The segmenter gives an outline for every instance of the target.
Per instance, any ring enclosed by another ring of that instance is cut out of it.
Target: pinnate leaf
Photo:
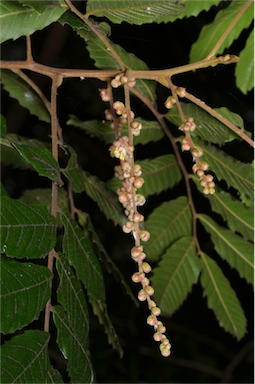
[[[71,125],[81,129],[88,133],[91,137],[96,137],[103,141],[107,144],[111,144],[115,139],[115,135],[112,127],[111,129],[109,121],[104,123],[97,120],[87,121],[80,121],[76,116],[71,116],[69,120],[67,121],[67,125]],[[134,144],[145,144],[156,141],[160,140],[164,135],[162,129],[158,123],[154,121],[150,121],[140,118],[136,118],[136,121],[141,122],[143,127],[139,136],[134,137]],[[128,135],[128,129],[127,125],[123,125],[121,131],[122,135]]]
[[[1,332],[5,333],[12,333],[19,329],[20,329],[39,317],[40,312],[44,309],[46,303],[50,297],[51,292],[50,289],[51,274],[48,268],[30,263],[22,263],[3,257],[0,262],[1,268]]]
[[[254,30],[252,30],[246,42],[245,47],[240,54],[240,60],[237,64],[235,70],[236,84],[239,89],[245,94],[254,88]]]
[[[27,330],[22,334],[14,336],[8,341],[1,346],[1,379],[2,383],[61,383],[63,382],[59,373],[51,365],[48,355],[48,351],[49,333],[38,330]]]
[[[221,215],[227,223],[229,228],[233,231],[239,233],[247,240],[254,241],[254,216],[252,210],[246,207],[243,203],[236,199],[235,199],[229,194],[225,192],[218,192],[210,197],[210,202],[213,210]]]
[[[184,236],[188,236],[192,234],[192,225],[191,212],[186,198],[182,196],[174,200],[162,204],[153,211],[145,222],[145,228],[150,232],[151,236],[149,242],[144,245],[145,252],[150,260],[157,260],[167,249],[173,243],[180,238]]]
[[[29,7],[24,7],[16,1],[2,0],[0,3],[1,25],[1,34],[0,43],[10,39],[16,39],[22,36],[27,36],[32,34],[36,31],[44,28],[54,22],[58,20],[61,16],[68,8],[65,2],[61,2],[57,8],[55,5],[48,7],[48,2],[45,2],[44,11],[40,14],[35,10]]]
[[[56,241],[56,221],[54,217],[50,215],[46,207],[39,205],[28,205],[18,200],[15,200],[8,197],[2,197],[1,206],[1,252],[6,254],[7,256],[21,258],[37,258],[46,256],[54,246]]]
[[[155,290],[155,298],[164,315],[170,315],[178,309],[182,304],[191,290],[193,285],[197,282],[200,271],[200,261],[196,253],[196,248],[192,237],[183,237],[175,242],[163,255],[158,267],[154,269],[152,280],[153,286]]]
[[[94,383],[94,375],[92,366],[90,360],[89,356],[89,352],[83,342],[83,340],[80,340],[79,336],[76,331],[69,322],[68,318],[67,313],[62,306],[58,305],[54,307],[53,317],[55,324],[57,328],[57,342],[60,349],[63,354],[65,359],[67,359],[67,369],[73,383]]]
[[[246,329],[246,319],[244,313],[236,295],[229,282],[220,269],[216,262],[206,255],[207,254],[201,253],[201,265],[202,269],[201,276],[201,284],[204,290],[204,294],[207,298],[208,307],[213,310],[216,317],[219,323],[225,330],[233,335],[239,340],[244,336]]]
[[[124,0],[89,0],[87,7],[87,16],[92,15],[102,17],[106,17],[114,23],[120,23],[124,21],[133,24],[141,25],[147,23],[157,22],[157,20],[167,16],[169,17],[181,14],[184,8],[182,3],[180,1],[166,0],[147,0],[146,2],[142,0],[134,0],[130,1]]]
[[[231,231],[220,226],[213,220],[209,217],[207,215],[199,214],[198,218],[205,228],[207,232],[209,232],[215,248],[219,255],[224,259],[233,267],[239,272],[240,276],[245,278],[249,283],[253,284],[254,271],[253,254],[253,245],[249,242],[245,241],[242,237],[236,235]]]
[[[64,226],[63,251],[67,259],[69,265],[73,266],[75,269],[77,277],[81,280],[90,295],[100,299],[104,299],[104,288],[103,277],[100,265],[96,255],[88,238],[85,237],[82,231],[75,221],[68,216],[65,212],[61,212],[61,220]]]
[[[18,100],[19,104],[28,109],[31,114],[37,116],[41,120],[45,122],[50,122],[50,115],[46,107],[41,99],[33,89],[30,85],[29,85],[21,78],[16,74],[8,70],[1,70],[1,82],[4,86],[5,90],[9,92],[10,96]]]
[[[192,62],[200,60],[206,58],[211,51],[214,47],[219,39],[229,26],[233,20],[242,10],[242,9],[246,4],[246,2],[240,1],[235,1],[230,3],[227,7],[218,12],[217,15],[212,23],[203,27],[200,35],[197,41],[193,44],[190,55],[190,61]],[[240,34],[244,29],[249,27],[253,19],[253,2],[250,2],[250,6],[233,26],[230,32],[222,43],[218,50],[215,54],[219,54],[223,53],[224,49],[230,47],[234,40],[237,39]]]

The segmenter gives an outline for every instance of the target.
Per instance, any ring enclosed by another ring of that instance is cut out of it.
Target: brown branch
[[[27,58],[27,62],[32,63],[33,61],[32,51],[31,42],[31,38],[30,36],[26,36],[26,48]]]
[[[51,94],[51,127],[52,149],[52,154],[56,161],[58,161],[58,129],[57,106],[57,89],[60,85],[62,81],[57,75],[52,79]],[[58,185],[56,181],[52,181],[52,186],[51,212],[52,216],[57,217],[58,205]],[[46,305],[45,310],[44,327],[44,331],[49,332],[50,316],[51,309],[52,307],[50,298]],[[56,254],[54,249],[48,254],[48,262],[47,266],[51,273],[53,273],[54,258]],[[51,286],[52,288],[52,281]]]
[[[203,109],[207,112],[225,125],[231,130],[234,132],[251,146],[254,147],[254,141],[245,134],[242,130],[238,128],[226,118],[221,115],[202,101],[191,94],[187,92],[186,91],[185,96],[186,98]]]

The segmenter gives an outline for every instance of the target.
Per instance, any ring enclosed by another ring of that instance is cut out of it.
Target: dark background
[[[91,354],[98,382],[126,383],[145,382],[180,383],[253,383],[253,293],[251,287],[233,270],[224,262],[214,255],[229,279],[241,302],[248,320],[247,334],[240,342],[224,332],[217,322],[212,311],[208,309],[199,284],[195,286],[182,307],[170,318],[164,319],[173,348],[173,355],[167,359],[161,357],[157,345],[152,338],[152,329],[146,325],[147,310],[142,302],[137,308],[111,276],[105,273],[109,313],[124,350],[124,357],[120,360],[117,353],[109,346],[103,329],[91,313]],[[225,1],[218,7],[214,7],[208,12],[203,12],[199,17],[181,20],[171,24],[134,26],[123,23],[119,25],[112,25],[111,39],[139,57],[152,69],[168,68],[188,63],[191,45],[196,40],[203,25],[211,21],[220,7],[226,6]],[[109,156],[107,147],[98,140],[92,139],[81,132],[65,125],[69,115],[73,114],[84,120],[103,118],[105,105],[99,99],[98,88],[105,86],[102,82],[94,80],[66,79],[59,90],[58,111],[65,141],[73,146],[78,153],[79,161],[83,168],[105,180],[112,178],[114,162]],[[234,65],[199,70],[198,72],[175,76],[174,83],[185,87],[192,93],[213,107],[225,106],[243,117],[246,129],[252,131],[253,123],[253,92],[243,95],[235,86],[234,75]],[[35,33],[32,37],[34,59],[44,64],[68,68],[93,68],[93,61],[89,58],[84,42],[68,27],[62,27],[56,23],[49,27]],[[105,247],[124,275],[135,294],[136,290],[129,278],[136,268],[129,256],[131,240],[102,215],[95,204],[83,194],[75,197],[76,206],[90,213],[94,225]],[[49,141],[49,125],[41,122],[30,114],[3,90],[2,99],[2,112],[7,119],[8,131],[42,140]],[[19,171],[4,165],[2,171],[3,184],[11,196],[19,198],[27,188],[49,187],[48,181],[28,171]],[[25,58],[25,42],[23,38],[2,44],[2,59],[18,60]],[[171,146],[166,138],[157,143],[137,147],[138,157],[145,158],[173,152]],[[171,190],[149,198],[145,214],[150,213],[154,207],[166,200],[172,199],[184,191],[182,183]],[[246,144],[237,142],[227,146],[227,152],[244,162],[252,160],[253,154]],[[244,46],[250,30],[246,30],[227,52],[238,55]],[[30,74],[34,81],[40,86],[49,97],[50,84],[47,78],[36,74]],[[136,115],[151,119],[150,113],[138,102],[133,100]],[[213,251],[209,238],[202,232],[201,244],[213,255]],[[157,87],[159,106],[165,100],[167,93],[163,87]],[[206,201],[198,200],[199,207],[207,208]]]

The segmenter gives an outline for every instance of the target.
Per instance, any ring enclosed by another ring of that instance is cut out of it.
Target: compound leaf
[[[73,383],[94,383],[94,375],[87,348],[77,334],[76,331],[69,322],[68,318],[67,313],[62,306],[58,305],[54,307],[53,317],[55,324],[57,328],[57,342],[62,353],[65,359],[67,359],[67,369]]]
[[[201,265],[202,269],[201,276],[201,284],[204,290],[204,294],[207,298],[208,307],[212,309],[219,323],[225,330],[233,335],[239,340],[244,336],[246,329],[246,319],[244,313],[236,295],[229,282],[220,269],[216,262],[206,255],[207,254],[201,253]]]
[[[50,215],[46,207],[39,205],[28,205],[18,200],[15,200],[8,197],[2,197],[1,204],[1,252],[6,254],[7,256],[21,258],[37,258],[46,256],[54,246],[56,241],[56,221],[54,217]]]
[[[152,280],[153,286],[155,290],[155,298],[164,315],[170,315],[178,309],[182,304],[191,290],[193,285],[197,282],[200,271],[200,261],[196,253],[196,248],[194,242],[193,237],[183,237],[175,242],[163,255],[158,267],[154,269]]]
[[[41,99],[29,84],[28,84],[21,78],[16,74],[8,70],[1,70],[1,82],[6,90],[10,95],[12,97],[18,100],[19,104],[28,109],[31,114],[37,116],[41,120],[48,123],[51,121],[49,112]]]
[[[229,264],[237,270],[241,277],[244,277],[249,283],[253,284],[254,271],[253,256],[253,245],[234,233],[229,230],[219,226],[216,222],[206,215],[199,214],[199,219],[205,228],[207,232],[209,232],[212,240],[214,244],[215,249],[222,258],[226,260]]]
[[[145,243],[144,248],[148,258],[152,260],[155,260],[159,258],[173,242],[184,236],[188,236],[192,234],[192,222],[190,209],[186,198],[182,196],[174,200],[162,204],[153,211],[145,222],[145,229],[149,231],[151,235],[149,244]]]
[[[88,238],[85,237],[82,231],[75,221],[66,214],[67,213],[61,212],[61,220],[64,226],[63,251],[69,264],[75,268],[77,277],[81,280],[90,295],[100,299],[104,299],[104,287],[102,271],[97,257],[94,252],[91,244]]]
[[[190,61],[192,62],[200,60],[206,58],[211,51],[213,49],[217,42],[232,22],[234,18],[241,14],[243,7],[246,7],[247,2],[239,1],[235,1],[230,3],[227,7],[217,13],[215,20],[211,24],[204,26],[197,41],[193,44],[190,55]],[[241,32],[246,28],[248,28],[252,21],[254,13],[253,8],[253,2],[250,2],[250,5],[233,26],[229,34],[228,34],[215,54],[220,54],[233,43],[234,40],[237,39]]]
[[[12,333],[21,328],[27,325],[39,317],[40,312],[44,309],[46,303],[50,297],[51,292],[50,289],[51,274],[48,268],[30,263],[21,263],[2,256],[1,265],[1,332],[5,333]]]
[[[48,357],[48,351],[49,333],[38,330],[27,330],[22,334],[13,336],[10,340],[4,343],[1,347],[1,382],[6,383],[63,383],[62,379],[58,371],[53,368]]]

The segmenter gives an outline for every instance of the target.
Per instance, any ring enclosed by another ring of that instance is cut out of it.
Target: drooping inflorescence
[[[193,172],[199,177],[200,184],[203,188],[203,193],[207,195],[215,193],[215,184],[213,180],[213,176],[210,174],[205,174],[209,167],[208,163],[200,160],[203,155],[203,150],[194,143],[191,136],[192,132],[197,128],[195,123],[193,117],[187,117],[178,128],[180,131],[184,132],[185,136],[182,141],[182,150],[191,152],[193,158],[194,164],[192,168]],[[170,110],[176,103],[176,97],[174,96],[169,96],[165,102],[165,107]],[[175,93],[177,97],[181,98],[185,97],[186,90],[182,87],[175,88]]]
[[[119,159],[119,165],[115,166],[115,176],[122,181],[121,187],[117,190],[118,198],[124,209],[127,220],[122,229],[126,233],[132,234],[134,241],[134,245],[131,251],[131,257],[137,264],[137,271],[132,276],[133,282],[141,284],[141,288],[138,294],[138,300],[147,302],[150,313],[146,323],[154,327],[154,340],[160,342],[160,349],[162,356],[167,357],[171,354],[171,346],[167,337],[165,336],[166,328],[158,318],[161,312],[152,298],[154,290],[147,275],[151,272],[151,266],[145,261],[146,255],[142,243],[148,241],[150,237],[150,233],[140,225],[144,220],[144,216],[139,212],[138,208],[144,205],[146,201],[145,197],[138,191],[144,183],[141,166],[134,162],[134,153],[133,136],[138,136],[142,128],[142,123],[136,120],[134,112],[121,101],[115,101],[112,105],[118,118],[118,132],[120,132],[119,128],[124,124],[128,124],[129,132],[129,136],[119,136],[112,144],[109,149],[111,156]],[[126,87],[131,87],[135,85],[135,80],[124,75],[118,75],[110,82],[113,88],[123,85]],[[108,101],[107,90],[100,90],[103,101]],[[106,115],[108,119],[112,118],[112,114],[107,110]],[[114,127],[114,120],[111,125]]]

